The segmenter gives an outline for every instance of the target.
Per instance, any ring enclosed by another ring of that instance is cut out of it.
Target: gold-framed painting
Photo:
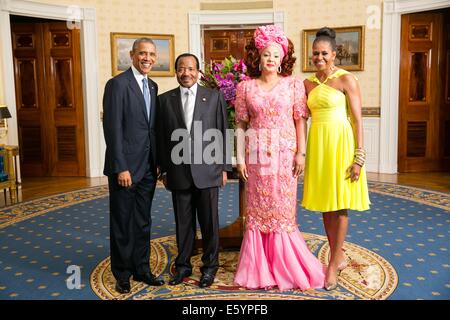
[[[364,26],[353,26],[349,27],[341,27],[333,28],[336,32],[336,41],[337,49],[335,63],[337,67],[350,71],[360,71],[364,70],[364,45],[365,33]],[[320,28],[315,29],[309,29],[303,30],[303,55],[302,72],[312,72],[316,70],[314,65],[312,62],[312,46],[316,33]]]
[[[150,38],[155,44],[157,57],[156,62],[149,73],[149,77],[171,77],[175,75],[174,56],[174,35],[160,34],[119,33],[111,33],[111,45],[112,67],[112,75],[114,76],[128,69],[132,63],[130,56],[130,52],[134,41],[139,38],[144,37]]]

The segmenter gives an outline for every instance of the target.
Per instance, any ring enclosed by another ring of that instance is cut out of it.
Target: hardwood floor
[[[44,178],[23,178],[21,186],[18,193],[20,202],[29,200],[34,198],[91,187],[107,184],[107,177],[93,178],[67,177],[46,177]],[[388,174],[368,173],[368,180],[373,181],[396,183],[421,188],[433,190],[450,194],[450,172],[434,172],[432,173],[416,173]],[[5,198],[8,198],[7,195],[4,197],[0,196],[0,207],[5,207]],[[11,202],[7,200],[7,206]]]
[[[450,172],[430,172],[426,173],[406,173],[390,174],[368,173],[368,180],[370,181],[387,182],[410,186],[442,192],[446,193],[450,193]]]
[[[65,192],[107,184],[107,177],[94,178],[74,177],[42,177],[36,178],[22,178],[21,188],[18,191],[18,201],[21,202],[36,198],[50,195]],[[7,205],[10,205],[9,195],[4,196],[0,193],[0,206],[5,206],[5,200],[7,200]]]
[[[21,194],[23,201],[38,197],[70,191],[107,184],[107,177],[94,178],[74,177],[46,177],[44,178],[23,178]]]

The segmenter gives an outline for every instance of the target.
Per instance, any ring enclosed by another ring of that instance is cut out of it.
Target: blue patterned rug
[[[301,300],[334,299],[354,300],[363,299],[450,299],[450,254],[448,250],[450,227],[450,195],[394,184],[369,182],[372,210],[363,213],[350,212],[349,232],[345,246],[346,255],[351,261],[350,266],[342,272],[337,290],[329,292],[322,289],[305,291],[247,290],[234,286],[232,281],[238,255],[237,251],[220,252],[220,269],[212,287],[205,289],[198,288],[200,255],[193,256],[194,273],[183,285],[175,286],[149,287],[141,283],[132,282],[132,291],[125,295],[118,295],[114,290],[114,284],[109,265],[109,220],[107,187],[98,187],[41,198],[4,208],[0,212],[0,299],[133,299],[137,300],[158,299],[297,299]],[[151,269],[168,280],[173,269],[173,261],[176,254],[175,229],[170,193],[162,188],[157,188],[153,205],[152,246]],[[298,206],[298,224],[310,248],[322,262],[327,261],[329,253],[320,213],[307,211]],[[220,227],[233,223],[238,215],[238,184],[232,181],[220,193]],[[302,193],[302,185],[299,185],[299,199]]]

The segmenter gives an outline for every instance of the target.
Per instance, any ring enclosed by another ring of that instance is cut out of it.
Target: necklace
[[[327,75],[324,71],[324,75],[323,77],[322,75],[318,73],[316,74],[316,78],[318,79],[320,83],[325,83],[332,75],[336,73],[336,68],[332,67],[334,68],[330,68],[330,72],[331,71],[329,75]],[[323,80],[321,79],[324,77],[326,77]]]

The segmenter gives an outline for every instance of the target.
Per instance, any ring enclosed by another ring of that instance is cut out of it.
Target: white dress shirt
[[[134,66],[133,64],[131,67],[135,78],[142,93],[143,93],[143,80],[144,78],[148,78],[147,75],[144,75],[139,72]],[[150,81],[149,83],[149,90],[150,88]]]
[[[144,75],[141,73],[132,65],[131,67],[133,72],[133,74],[143,95],[144,95],[144,84],[143,80],[146,79],[147,79],[148,87],[148,93],[147,97],[149,102],[150,100],[150,106],[146,106],[147,110],[147,115],[149,120],[150,115],[151,101],[151,97],[150,88],[151,84],[149,80],[147,74]],[[144,99],[145,101],[145,96]]]
[[[194,111],[196,97],[198,85],[196,82],[191,88],[187,88],[180,86],[182,104],[186,126],[189,132],[190,132],[192,124]],[[188,97],[186,93],[190,90],[192,92],[190,98],[189,103],[186,107],[186,101]]]

